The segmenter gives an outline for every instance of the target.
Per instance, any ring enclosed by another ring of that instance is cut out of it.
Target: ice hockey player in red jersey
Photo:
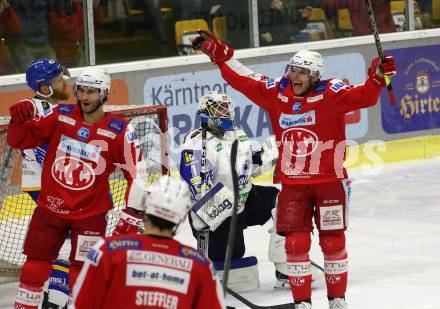
[[[136,308],[197,309],[213,309],[224,308],[223,299],[223,292],[216,278],[211,261],[196,250],[173,239],[179,225],[185,218],[191,206],[190,193],[186,185],[183,181],[167,176],[162,176],[149,187],[142,204],[144,208],[144,235],[132,234],[115,236],[99,241],[90,251],[73,290],[73,305],[75,309],[100,308],[125,309]]]
[[[286,236],[285,243],[287,262],[287,272],[296,308],[311,308],[311,268],[309,254],[314,218],[319,234],[319,241],[324,257],[325,275],[330,309],[346,309],[345,295],[347,284],[347,269],[348,261],[345,243],[345,231],[347,227],[347,204],[350,191],[346,171],[343,166],[345,155],[345,113],[375,105],[383,88],[386,84],[384,76],[390,77],[396,73],[396,66],[392,57],[388,55],[383,63],[379,58],[373,60],[368,71],[368,77],[364,85],[350,86],[337,79],[320,80],[324,69],[323,57],[317,52],[304,50],[299,51],[289,60],[283,78],[272,79],[260,74],[256,74],[233,58],[234,50],[207,31],[199,31],[200,35],[193,40],[193,47],[201,49],[221,71],[222,76],[232,87],[245,95],[256,104],[268,112],[278,145],[279,154],[273,181],[282,185],[277,207],[276,228],[277,233]]]
[[[35,94],[32,100],[36,109],[36,113],[38,117],[45,117],[51,110],[51,106],[56,104],[60,100],[67,100],[70,96],[69,88],[67,84],[67,80],[70,76],[68,70],[59,62],[53,59],[46,58],[36,60],[27,67],[26,74],[26,81],[28,86]],[[69,298],[68,279],[68,268],[69,264],[68,260],[70,253],[70,238],[68,237],[64,243],[57,258],[53,263],[53,268],[43,302],[42,309],[53,309],[66,307]],[[21,150],[22,158],[22,166],[21,191],[27,192],[32,199],[36,202],[40,194],[42,168],[47,148],[47,143],[31,149]]]
[[[72,250],[69,259],[70,263],[69,286],[73,285],[89,248],[105,235],[106,221],[106,213],[112,206],[108,177],[117,166],[121,168],[128,183],[126,194],[126,207],[115,231],[121,233],[137,230],[142,221],[142,216],[138,210],[143,194],[146,182],[145,163],[142,156],[138,139],[130,125],[113,114],[104,112],[103,105],[107,99],[111,82],[109,74],[101,68],[91,67],[81,72],[74,85],[74,93],[77,98],[77,105],[52,105],[44,117],[37,117],[33,100],[22,100],[10,107],[11,120],[6,141],[14,149],[28,149],[44,144],[49,144],[43,166],[41,193],[29,226],[24,245],[24,253],[27,257],[22,269],[15,308],[37,308],[42,299],[42,288],[51,271],[51,263],[55,259],[68,233],[71,233]]]

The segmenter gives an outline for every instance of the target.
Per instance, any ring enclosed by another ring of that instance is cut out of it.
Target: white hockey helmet
[[[75,97],[79,86],[94,88],[100,89],[100,95],[101,101],[107,98],[110,90],[111,80],[109,73],[105,69],[98,67],[89,67],[81,71],[74,84],[73,89],[73,93]]]
[[[220,129],[225,131],[233,129],[234,113],[234,107],[232,99],[224,93],[215,91],[211,91],[200,98],[197,110],[197,112],[200,116],[202,125],[210,121],[216,126]]]
[[[286,76],[294,67],[306,69],[310,71],[310,76],[313,81],[316,81],[320,79],[324,71],[324,62],[323,58],[321,54],[315,51],[304,50],[300,50],[290,59],[288,64],[286,68]]]
[[[177,225],[184,220],[191,207],[190,191],[186,183],[181,180],[168,176],[162,176],[153,183],[147,191],[144,201],[144,208],[146,214],[152,215],[173,223]]]

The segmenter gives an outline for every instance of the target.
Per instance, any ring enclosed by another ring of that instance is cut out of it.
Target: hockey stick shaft
[[[206,172],[207,148],[206,144],[207,134],[207,124],[202,124],[202,145],[201,162],[200,179],[201,183],[200,186],[201,193],[200,197],[204,197],[206,192],[206,176],[207,170]],[[204,229],[197,231],[197,246],[198,250],[202,252],[208,258],[209,242],[209,229]]]
[[[236,292],[227,287],[227,292],[235,298],[247,306],[252,309],[289,309],[294,307],[294,303],[289,303],[276,305],[260,306],[253,303],[248,300]]]
[[[311,259],[311,264],[320,270],[320,271],[325,272],[323,267],[322,267],[313,261]]]
[[[384,61],[384,55],[383,50],[378,31],[376,21],[371,2],[371,0],[365,0],[365,2],[367,9],[368,15],[370,20],[376,47],[378,52],[378,54],[382,61]],[[391,104],[396,104],[396,100],[390,78],[386,75],[384,75],[385,80],[387,85],[388,92]]]
[[[231,167],[232,180],[234,192],[234,198],[233,209],[229,228],[228,239],[225,256],[224,272],[223,277],[223,290],[226,295],[227,285],[232,255],[232,251],[234,247],[236,226],[237,218],[237,213],[239,194],[238,176],[236,168],[237,155],[238,149],[238,139],[235,139],[232,144],[230,161]]]

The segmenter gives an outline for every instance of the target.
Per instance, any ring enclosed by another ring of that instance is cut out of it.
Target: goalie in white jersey
[[[260,171],[261,166],[272,166],[278,155],[274,139],[263,143],[263,152],[252,152],[251,142],[245,132],[234,126],[234,108],[231,100],[225,93],[209,92],[200,99],[198,109],[202,127],[206,127],[206,139],[202,138],[202,129],[197,129],[188,133],[185,138],[182,147],[180,170],[181,176],[191,189],[194,205],[189,219],[195,236],[209,229],[208,256],[213,261],[217,271],[222,271],[224,262],[231,215],[234,198],[231,165],[231,146],[234,140],[239,139],[236,164],[239,186],[239,198],[236,236],[232,254],[231,280],[229,286],[236,291],[251,290],[259,286],[257,260],[254,256],[243,258],[245,251],[243,230],[249,226],[265,224],[271,217],[271,211],[275,207],[278,190],[274,187],[252,185],[251,178]],[[202,144],[206,145],[206,160],[202,158]],[[200,186],[202,176],[204,185]],[[200,163],[205,161],[205,167]]]
[[[32,100],[36,109],[35,113],[36,117],[45,117],[52,113],[51,106],[57,104],[59,100],[67,100],[70,96],[70,92],[67,84],[67,80],[70,76],[68,70],[57,61],[52,59],[44,58],[35,61],[26,69],[26,81],[28,86],[34,91],[35,95]],[[48,292],[45,297],[42,309],[62,308],[66,306],[69,294],[68,281],[68,270],[69,264],[68,259],[70,252],[70,239],[63,246],[57,260],[54,261],[52,274],[49,279]],[[23,159],[22,166],[22,173],[21,190],[28,193],[35,202],[38,198],[40,193],[42,168],[46,153],[47,145],[42,145],[32,149],[21,150]]]

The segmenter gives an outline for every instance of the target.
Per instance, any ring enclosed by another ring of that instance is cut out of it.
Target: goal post
[[[8,129],[9,117],[0,117],[0,276],[15,277],[19,274],[25,259],[22,249],[28,226],[36,205],[27,193],[21,192],[21,170],[22,160],[20,151],[12,149],[6,144],[6,137]],[[105,111],[110,111],[129,122],[137,133],[141,146],[144,159],[147,163],[148,183],[160,176],[169,172],[169,157],[167,132],[168,126],[167,109],[163,106],[152,106],[130,105],[121,106],[111,105],[105,105]],[[127,184],[122,172],[117,168],[109,177],[110,188],[114,206],[114,210],[118,211],[125,206],[125,193]],[[117,221],[116,211],[110,211],[107,215],[107,226],[106,235],[110,235]]]

